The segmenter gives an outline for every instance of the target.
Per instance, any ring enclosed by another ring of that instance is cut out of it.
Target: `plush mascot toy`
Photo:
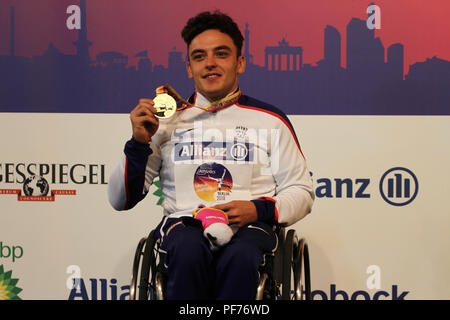
[[[229,242],[233,235],[233,231],[228,224],[228,219],[227,215],[224,211],[214,208],[204,207],[202,208],[198,208],[193,211],[193,217],[201,221],[204,230],[203,234],[208,240],[210,244],[211,250],[215,251]]]

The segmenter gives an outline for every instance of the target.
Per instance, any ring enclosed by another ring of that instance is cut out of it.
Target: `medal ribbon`
[[[210,112],[218,111],[236,103],[242,95],[240,88],[236,92],[231,95],[221,99],[213,102],[206,106],[202,107],[197,106],[197,108]],[[161,86],[156,89],[156,95],[166,93],[173,97],[177,101],[182,103],[181,107],[177,107],[177,111],[182,110],[190,106],[193,106],[193,104],[184,99],[168,84]]]

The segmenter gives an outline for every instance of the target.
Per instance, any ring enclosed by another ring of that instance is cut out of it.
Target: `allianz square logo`
[[[378,193],[384,201],[393,206],[405,206],[411,203],[417,197],[419,189],[419,181],[413,171],[404,167],[394,167],[385,171],[378,180]],[[315,181],[315,193],[317,198],[373,198],[369,187],[374,182],[374,178],[320,178]]]
[[[77,191],[74,187],[80,185],[107,185],[105,168],[105,164],[88,164],[78,163],[74,164],[60,163],[14,163],[10,163],[0,163],[0,196],[17,195],[17,201],[38,201],[51,202],[55,201],[56,196],[73,196],[77,195]],[[54,184],[62,185],[67,187],[54,189],[50,186]]]
[[[382,197],[386,202],[394,206],[404,206],[412,202],[416,197],[418,193],[419,187],[418,179],[414,173],[410,170],[406,168],[400,167],[395,167],[385,172],[380,180],[379,186],[379,190]]]

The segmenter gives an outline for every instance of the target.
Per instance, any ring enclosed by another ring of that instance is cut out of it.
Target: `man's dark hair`
[[[196,16],[189,19],[186,25],[182,30],[181,34],[188,47],[193,39],[199,34],[207,30],[214,29],[218,30],[230,36],[237,48],[237,55],[240,56],[241,55],[244,38],[236,23],[227,15],[218,11],[212,12],[206,11],[200,13]]]

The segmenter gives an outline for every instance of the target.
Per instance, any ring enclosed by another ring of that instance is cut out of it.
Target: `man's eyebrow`
[[[214,47],[214,51],[218,51],[223,50],[231,51],[231,48],[225,45],[221,46],[219,46],[215,48]]]
[[[232,50],[229,46],[223,45],[221,46],[216,47],[213,49],[215,52],[223,50],[229,51],[233,51]],[[206,52],[206,50],[202,49],[194,49],[190,54],[190,56],[192,56],[196,54],[202,54]]]

